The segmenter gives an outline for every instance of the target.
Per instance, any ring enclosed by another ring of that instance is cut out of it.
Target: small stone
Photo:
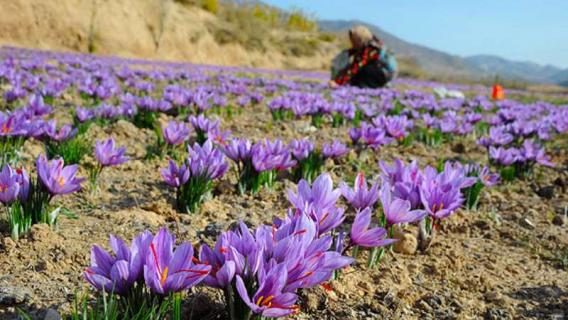
[[[399,241],[395,242],[393,247],[395,252],[404,254],[411,255],[415,254],[416,250],[417,250],[418,242],[416,238],[413,234],[409,233],[399,230],[395,230],[394,235],[393,235],[395,239],[399,239]]]
[[[535,229],[535,225],[527,218],[524,218],[519,221],[520,225],[526,228],[531,230]]]
[[[485,320],[495,320],[510,319],[512,318],[508,311],[501,309],[492,308],[487,310],[484,317]]]
[[[490,291],[492,292],[488,292],[484,295],[485,299],[486,300],[490,302],[494,302],[499,300],[502,299],[502,294],[498,292],[494,291]]]
[[[62,318],[58,312],[56,310],[52,309],[48,309],[44,317],[44,320],[61,320]]]
[[[557,214],[558,215],[555,215],[552,221],[553,224],[559,226],[563,226],[565,223],[565,216]]]
[[[14,286],[6,285],[2,283],[0,286],[0,306],[12,306],[26,302],[30,296],[30,294],[28,290],[24,288]]]
[[[555,187],[554,185],[550,185],[537,189],[536,191],[537,195],[545,199],[551,199],[554,197],[555,191]]]
[[[423,311],[428,312],[426,313],[431,313],[433,309],[432,308],[426,301],[422,300],[421,300],[417,303],[416,307]]]
[[[13,248],[17,245],[16,244],[10,237],[6,237],[2,239],[2,246],[8,250]]]
[[[465,153],[466,151],[466,149],[463,143],[457,143],[452,147],[452,151],[456,153]]]

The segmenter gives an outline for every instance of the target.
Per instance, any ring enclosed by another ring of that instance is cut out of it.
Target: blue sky
[[[298,8],[320,19],[356,19],[374,24],[405,40],[463,56],[478,54],[495,54],[509,59],[534,62],[568,68],[568,0],[349,0],[265,0],[265,2],[285,9]]]

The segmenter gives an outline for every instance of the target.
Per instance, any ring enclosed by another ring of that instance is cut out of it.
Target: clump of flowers
[[[94,153],[96,161],[94,167],[90,168],[89,175],[89,179],[93,187],[95,187],[99,176],[103,169],[107,167],[116,166],[120,165],[128,161],[130,158],[124,155],[126,151],[126,147],[122,146],[123,147],[116,148],[114,139],[110,138],[110,139],[103,141],[97,140],[95,144]]]
[[[325,144],[323,149],[321,151],[316,149],[314,143],[307,139],[298,139],[291,142],[288,147],[292,154],[294,159],[297,163],[293,173],[296,180],[304,179],[311,183],[321,172],[321,169],[326,159],[331,158],[337,158],[345,154],[348,150],[344,145],[337,141],[332,144]]]
[[[253,144],[250,140],[235,138],[222,147],[226,156],[235,162],[237,166],[238,181],[237,188],[241,194],[249,191],[256,194],[262,186],[272,187],[275,182],[277,173],[283,170],[294,167],[297,161],[293,160],[289,149],[279,140],[271,141],[267,139]]]
[[[366,208],[373,208],[379,198],[379,186],[377,182],[373,182],[373,183],[370,189],[369,188],[363,172],[357,174],[355,179],[353,188],[351,188],[344,182],[340,184],[340,189],[343,196],[355,211],[360,211]]]
[[[207,140],[202,146],[196,143],[192,147],[188,147],[189,154],[186,160],[179,166],[172,160],[169,161],[169,167],[161,170],[162,177],[167,184],[176,189],[176,207],[180,212],[195,213],[205,198],[212,188],[212,181],[221,178],[226,172],[228,168],[228,164],[223,153],[215,147],[211,140]]]
[[[27,131],[24,125],[24,121],[21,116],[19,116],[15,113],[5,113],[0,110],[0,165],[11,163],[12,164],[18,160],[19,156],[19,151],[24,143],[27,133]]]
[[[380,161],[379,165],[382,171],[381,177],[383,184],[381,191],[381,202],[383,207],[385,226],[389,227],[396,223],[397,219],[391,220],[387,208],[391,205],[398,209],[391,209],[400,217],[421,217],[416,219],[412,219],[413,222],[420,222],[420,232],[421,248],[426,249],[433,236],[435,229],[439,227],[442,221],[450,216],[465,203],[477,204],[478,199],[481,188],[478,183],[488,186],[496,184],[496,177],[490,174],[486,168],[479,170],[474,167],[465,167],[458,163],[446,162],[440,172],[429,165],[422,171],[415,162],[407,164],[396,158],[392,167]],[[399,199],[405,202],[396,201]],[[426,219],[422,220],[425,214]]]
[[[203,144],[208,139],[213,141],[222,142],[229,136],[230,132],[228,131],[221,131],[220,126],[220,122],[218,119],[212,120],[206,117],[202,114],[196,116],[191,115],[188,119],[193,128],[196,135],[195,141],[200,144]]]
[[[56,225],[57,219],[61,212],[61,208],[50,210],[50,202],[55,196],[69,194],[79,190],[84,179],[76,177],[77,165],[65,166],[62,158],[48,161],[41,155],[36,161],[37,177],[35,181],[29,177],[24,169],[14,169],[7,164],[2,169],[0,173],[0,202],[6,207],[10,223],[12,238],[17,239],[29,230],[34,223],[46,223],[52,226]]]
[[[57,130],[55,121],[44,122],[43,127],[39,128],[40,132],[36,133],[44,143],[47,157],[50,159],[60,157],[64,159],[67,164],[78,164],[89,152],[91,147],[89,141],[83,136],[78,134],[78,130],[70,125],[64,125],[58,130]]]
[[[544,148],[530,140],[525,140],[520,148],[510,147],[512,148],[497,147],[489,146],[489,157],[492,165],[496,167],[499,172],[502,179],[506,181],[511,181],[519,177],[527,177],[531,175],[536,164],[547,167],[554,167],[555,165],[546,153]]]
[[[154,153],[161,157],[166,154],[175,159],[178,158],[184,146],[186,146],[190,136],[190,128],[184,123],[171,120],[165,125],[162,126],[160,131],[156,131],[157,137],[157,144]],[[151,153],[154,150],[150,150]]]
[[[463,189],[462,192],[465,198],[465,206],[468,210],[472,210],[476,209],[478,205],[481,192],[483,189],[483,187],[491,187],[499,183],[500,179],[499,174],[491,173],[488,167],[486,166],[481,167],[479,164],[469,164],[464,167],[467,177],[476,177],[477,181],[472,185]]]
[[[323,229],[316,216],[304,210],[291,210],[284,219],[275,218],[273,226],[263,225],[252,231],[241,221],[237,230],[226,232],[220,235],[214,248],[203,245],[198,260],[212,266],[212,271],[204,281],[207,285],[221,289],[224,293],[229,319],[249,319],[253,316],[270,317],[284,317],[299,311],[297,291],[310,288],[330,280],[336,271],[351,264],[353,259],[342,255],[333,244],[332,230],[340,224],[342,219],[332,227]],[[315,201],[322,204],[333,205],[333,198],[337,199],[339,195],[337,191],[326,189],[317,195],[302,194],[298,196],[315,205]],[[314,183],[327,184],[328,175]],[[320,222],[324,221],[325,217],[320,216]],[[333,195],[329,195],[326,191],[332,191]]]
[[[165,228],[161,228],[155,236],[146,231],[136,236],[129,247],[121,238],[110,235],[110,244],[113,254],[95,244],[91,250],[91,266],[85,269],[84,274],[85,279],[97,290],[103,295],[120,296],[120,304],[117,311],[123,318],[131,318],[141,314],[145,316],[154,315],[156,319],[165,317],[169,314],[175,319],[180,319],[181,313],[181,293],[188,290],[202,282],[210,274],[211,266],[195,262],[193,247],[188,241],[175,246],[175,237]]]
[[[376,127],[365,122],[361,122],[360,127],[355,127],[350,129],[349,134],[350,137],[354,146],[365,147],[377,149],[394,141],[394,138],[388,136],[386,131],[381,127]]]

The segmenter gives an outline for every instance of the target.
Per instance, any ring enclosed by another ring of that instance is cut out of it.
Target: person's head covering
[[[370,43],[373,39],[374,38],[372,32],[366,27],[359,25],[358,25],[349,30],[349,33],[350,37],[354,38],[360,41],[360,43],[364,46]]]

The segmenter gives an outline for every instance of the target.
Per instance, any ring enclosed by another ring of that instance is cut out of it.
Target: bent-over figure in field
[[[336,56],[332,61],[332,78],[329,83],[333,88],[342,85],[350,85],[363,88],[378,88],[386,86],[396,76],[397,70],[397,66],[396,59],[393,53],[389,51],[382,41],[372,34],[370,30],[363,26],[357,26],[349,30],[349,37],[351,44],[351,49],[345,50]]]

